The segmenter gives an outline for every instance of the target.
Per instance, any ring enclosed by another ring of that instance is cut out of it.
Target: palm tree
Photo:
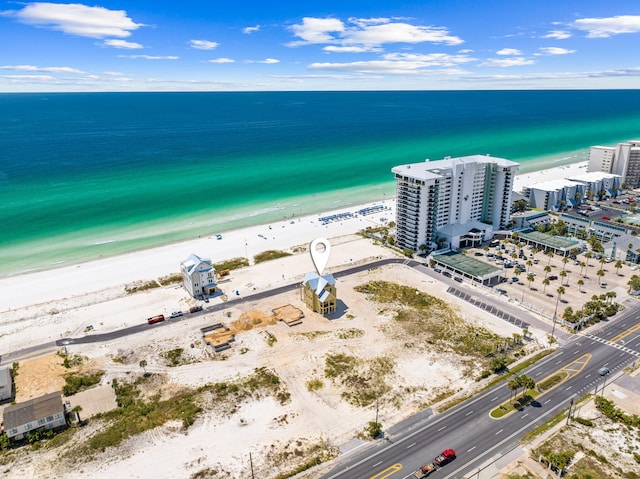
[[[621,260],[617,260],[615,264],[616,272],[617,275],[619,275],[619,271],[623,266],[623,264]]]
[[[139,366],[143,369],[145,375],[147,374],[146,369],[147,364],[148,364],[146,360],[145,361],[144,359],[139,362]]]
[[[528,270],[529,272],[533,264],[533,261],[531,260],[527,260],[526,265],[528,266]]]
[[[581,279],[580,278],[577,282],[577,283],[579,287],[579,292],[582,293],[582,286],[584,285],[584,281]]]
[[[628,284],[629,288],[629,292],[634,291],[640,290],[640,276],[639,276],[635,274],[631,276],[631,277],[627,284]]]
[[[586,267],[588,267],[588,263],[589,259],[593,257],[593,255],[591,251],[587,251],[585,254],[585,258],[587,259],[586,263]]]
[[[79,405],[75,405],[71,410],[76,416],[76,417],[78,424],[81,424],[82,420],[81,422],[80,412],[82,411],[82,407]]]
[[[546,287],[550,284],[550,280],[549,279],[545,277],[542,282],[544,286],[543,293],[544,295],[546,291]]]
[[[598,284],[601,285],[601,280],[605,275],[605,271],[603,269],[599,269],[597,272],[597,276],[599,277]]]
[[[545,277],[550,273],[552,269],[550,265],[546,265],[544,268],[545,273]]]
[[[546,252],[546,254],[549,258],[548,264],[550,264],[551,259],[554,257],[554,254],[552,250],[550,250]]]
[[[562,260],[563,264],[564,262],[563,268],[563,272],[566,268],[566,264],[568,263],[569,259],[567,256],[564,256]]]
[[[580,269],[581,267],[580,275],[582,276],[584,270],[586,266],[586,263],[584,262],[580,262]]]
[[[529,289],[531,289],[531,283],[534,282],[535,276],[534,274],[530,273],[528,273],[527,276],[527,280],[529,284]]]
[[[563,269],[564,270],[560,271],[559,275],[562,279],[561,280],[561,285],[563,284],[564,280],[564,278],[568,276],[567,271]]]
[[[510,393],[510,404],[512,400],[512,398],[517,394],[517,390],[521,387],[520,386],[519,376],[517,376],[508,381],[507,385],[511,392]]]
[[[613,304],[613,299],[617,297],[617,295],[615,291],[608,291],[606,294],[607,299],[609,299],[610,303]]]

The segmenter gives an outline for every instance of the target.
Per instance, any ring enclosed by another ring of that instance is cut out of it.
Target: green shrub
[[[103,371],[98,371],[98,372],[87,374],[86,375],[70,374],[65,376],[65,384],[62,389],[63,395],[68,396],[87,389],[94,385],[99,384],[105,372]]]
[[[267,261],[273,260],[284,257],[290,256],[292,254],[284,251],[272,250],[268,250],[257,254],[254,257],[254,263],[256,264]]]
[[[593,426],[593,422],[590,420],[579,417],[577,417],[573,419],[580,424],[581,424],[585,426],[591,427]]]

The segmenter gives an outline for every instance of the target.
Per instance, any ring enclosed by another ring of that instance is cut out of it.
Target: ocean
[[[640,137],[640,90],[598,90],[590,91],[410,91],[376,92],[134,93],[0,94],[0,277],[78,263],[234,229],[379,200],[395,193],[391,168],[398,164],[474,154],[488,154],[521,162],[521,173],[586,160],[591,145],[610,145]]]

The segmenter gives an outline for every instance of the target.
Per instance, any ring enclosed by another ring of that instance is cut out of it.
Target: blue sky
[[[636,0],[506,0],[286,1],[274,2],[237,0],[233,2],[144,0],[131,2],[104,0],[100,4],[0,1],[0,92],[53,91],[200,91],[475,89],[561,89],[640,88],[640,2]]]

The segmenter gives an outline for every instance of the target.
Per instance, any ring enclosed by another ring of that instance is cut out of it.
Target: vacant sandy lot
[[[242,402],[231,412],[207,412],[184,434],[176,424],[168,424],[127,441],[121,446],[94,457],[93,461],[69,470],[67,461],[58,459],[56,450],[40,451],[27,460],[22,450],[9,467],[11,477],[144,477],[186,477],[204,470],[211,477],[244,477],[250,451],[256,473],[263,477],[273,477],[278,470],[288,470],[295,462],[282,453],[294,447],[303,448],[324,441],[336,450],[358,434],[375,416],[375,403],[361,408],[344,400],[344,386],[324,377],[326,356],[341,353],[359,358],[363,365],[382,356],[394,367],[386,379],[390,389],[379,401],[379,420],[386,428],[422,409],[440,393],[459,391],[477,384],[457,355],[426,349],[403,349],[404,338],[393,330],[392,313],[352,288],[370,281],[380,280],[407,285],[445,299],[469,321],[508,338],[521,330],[448,295],[445,286],[403,265],[394,265],[343,278],[338,283],[338,296],[341,301],[340,313],[330,320],[308,311],[301,302],[297,292],[270,297],[264,301],[239,304],[230,301],[225,311],[149,329],[149,333],[133,335],[115,342],[68,346],[68,352],[90,358],[92,364],[105,371],[104,384],[115,378],[123,380],[142,375],[141,360],[146,361],[145,370],[160,377],[165,391],[236,379],[251,374],[256,367],[264,366],[275,372],[292,396],[285,405],[269,397]],[[60,312],[54,315],[57,329],[81,334],[89,319],[99,329],[114,328],[129,323],[129,317],[148,317],[150,303],[159,312],[190,303],[181,289],[169,288],[113,299],[100,303]],[[202,341],[201,327],[220,322],[228,326],[241,318],[269,317],[274,309],[289,304],[306,312],[302,324],[290,328],[281,322],[244,321],[254,326],[237,331],[232,349],[217,355]],[[166,352],[183,348],[182,366],[169,367]],[[73,438],[79,442],[97,423],[91,422]],[[306,385],[311,380],[320,380],[323,386],[311,392]],[[354,244],[362,251],[367,241],[354,239]],[[243,273],[258,279],[256,271]],[[281,261],[298,261],[293,257]],[[117,321],[105,319],[121,316]]]

